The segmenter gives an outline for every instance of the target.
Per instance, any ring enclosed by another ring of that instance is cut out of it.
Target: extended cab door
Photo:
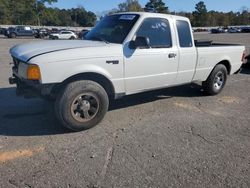
[[[183,19],[185,18],[180,19],[178,17],[175,21],[176,28],[177,32],[177,36],[178,40],[177,40],[179,51],[179,62],[178,75],[176,80],[175,85],[181,84],[193,82],[192,81],[195,73],[197,61],[197,51],[194,43],[192,31],[190,23],[188,19]]]
[[[134,39],[137,37],[147,37],[149,40],[149,48],[142,49],[138,48],[136,49],[131,49],[129,45],[125,45],[124,50],[125,58],[124,56],[125,68],[125,85],[127,94],[137,93],[138,92],[157,88],[161,88],[173,84],[175,80],[177,75],[178,63],[178,57],[179,53],[177,48],[174,44],[172,35],[174,32],[173,26],[168,19],[155,17],[153,18],[145,18],[139,28],[135,34]]]

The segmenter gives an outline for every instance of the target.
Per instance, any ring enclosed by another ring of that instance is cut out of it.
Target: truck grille
[[[14,67],[18,68],[20,62],[17,58],[13,57],[13,61]]]
[[[13,59],[13,66],[14,64],[13,68],[12,68],[15,73],[18,73],[18,69],[19,65],[21,62],[20,60],[14,57],[12,57]]]

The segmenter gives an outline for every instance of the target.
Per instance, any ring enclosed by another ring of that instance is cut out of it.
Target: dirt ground
[[[9,48],[15,44],[32,41],[37,39],[6,39],[0,36],[0,183],[0,187],[90,187],[181,187],[185,188],[204,187],[250,187],[250,96],[250,69],[244,69],[240,74],[230,77],[224,90],[220,95],[212,97],[204,96],[201,91],[200,86],[195,84],[172,88],[130,96],[114,102],[104,120],[94,128],[83,132],[75,133],[68,132],[61,127],[54,118],[51,104],[39,99],[25,99],[16,97],[14,88],[8,84],[7,80],[11,73],[10,57],[8,53]],[[196,39],[210,39],[218,42],[239,43],[243,44],[250,48],[250,34],[220,34],[216,35],[199,33],[194,35]]]

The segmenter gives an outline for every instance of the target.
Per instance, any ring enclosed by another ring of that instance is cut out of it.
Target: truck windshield
[[[118,14],[120,15],[115,15],[107,16],[100,21],[83,39],[86,40],[90,40],[103,41],[109,43],[115,43],[122,44],[139,17],[139,15],[135,14]]]

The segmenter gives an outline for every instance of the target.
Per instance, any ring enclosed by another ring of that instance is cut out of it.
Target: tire
[[[58,96],[55,103],[55,113],[60,123],[65,127],[73,131],[80,131],[84,130],[89,129],[97,125],[104,117],[108,109],[109,103],[109,99],[107,94],[103,87],[97,83],[92,81],[85,80],[83,81],[78,81],[70,83],[64,88]]]
[[[75,40],[75,37],[71,36],[70,39],[71,40]]]
[[[15,33],[11,33],[10,36],[10,38],[16,38],[17,35]]]
[[[58,40],[60,38],[56,36],[52,36],[51,39],[54,40]]]
[[[213,70],[206,81],[202,83],[202,84],[205,94],[210,95],[216,95],[220,93],[223,89],[226,83],[227,79],[227,74],[228,74],[227,70],[225,66],[221,64],[218,64]]]
[[[39,37],[40,39],[44,39],[45,37],[42,33]]]

